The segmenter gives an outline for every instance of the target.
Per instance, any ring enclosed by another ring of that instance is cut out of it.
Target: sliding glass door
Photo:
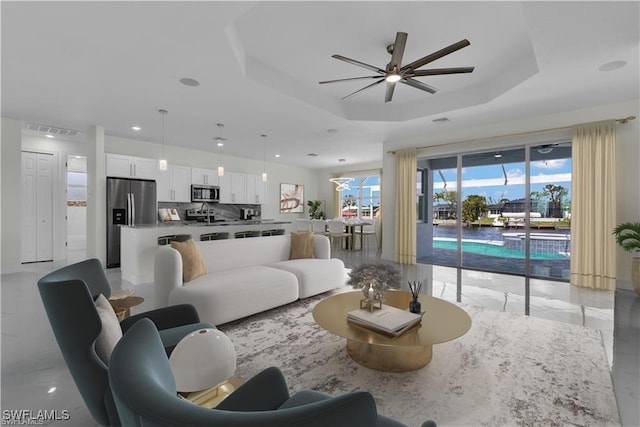
[[[553,144],[511,148],[477,153],[464,153],[442,158],[422,159],[418,161],[419,195],[417,207],[419,215],[417,246],[418,262],[458,268],[456,282],[459,296],[476,292],[474,288],[464,291],[467,286],[482,287],[496,294],[488,298],[512,311],[529,311],[529,277],[568,281],[570,236],[571,160],[571,143]]]

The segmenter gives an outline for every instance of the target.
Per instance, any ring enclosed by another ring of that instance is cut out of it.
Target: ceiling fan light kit
[[[384,69],[336,54],[333,58],[358,66],[377,73],[377,75],[322,81],[318,84],[323,84],[357,80],[366,80],[377,79],[376,81],[342,98],[343,100],[351,97],[367,89],[378,85],[383,82],[387,83],[385,102],[391,102],[396,83],[401,83],[433,94],[437,93],[437,89],[414,78],[421,77],[439,75],[469,73],[473,72],[474,67],[461,67],[419,70],[419,68],[465,47],[471,45],[468,40],[464,39],[406,65],[402,66],[402,59],[406,45],[407,33],[398,32],[394,43],[387,46],[387,50],[392,56],[391,60]]]

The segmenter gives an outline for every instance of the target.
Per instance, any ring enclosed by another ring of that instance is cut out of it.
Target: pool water
[[[497,245],[488,244],[473,242],[468,242],[462,241],[462,251],[464,252],[495,257],[525,259],[525,252],[516,250]],[[531,259],[546,260],[554,260],[567,259],[569,258],[561,254],[553,253],[540,253],[532,252],[530,258]],[[457,250],[457,241],[449,241],[437,240],[433,239],[433,247],[438,249],[453,250]]]

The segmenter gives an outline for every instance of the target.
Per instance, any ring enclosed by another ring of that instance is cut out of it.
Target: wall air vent
[[[26,128],[30,131],[51,135],[65,136],[69,137],[73,137],[79,135],[79,131],[46,125],[39,124],[33,123],[27,123]]]

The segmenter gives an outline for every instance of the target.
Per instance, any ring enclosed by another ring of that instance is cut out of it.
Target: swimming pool
[[[525,252],[498,245],[483,243],[462,241],[462,245],[463,255],[464,252],[495,257],[525,259]],[[546,260],[557,260],[568,259],[568,257],[564,255],[556,253],[542,253],[532,252],[530,258],[531,259]],[[448,240],[439,240],[433,239],[433,247],[438,249],[453,250],[457,250],[457,242]]]

